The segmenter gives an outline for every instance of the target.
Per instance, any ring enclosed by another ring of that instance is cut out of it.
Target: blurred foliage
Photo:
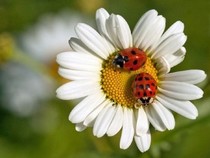
[[[152,142],[151,149],[144,154],[140,153],[133,143],[129,149],[125,150],[119,150],[119,143],[120,133],[112,138],[106,137],[98,139],[92,135],[92,129],[88,129],[80,133],[76,132],[73,125],[68,120],[68,115],[74,104],[56,99],[54,95],[46,100],[39,101],[39,106],[34,112],[27,116],[19,116],[0,105],[0,158],[45,158],[58,158],[62,157],[69,158],[105,158],[109,157],[118,158],[138,157],[145,158],[171,158],[176,157],[183,158],[187,157],[196,158],[205,158],[210,157],[209,143],[210,141],[210,97],[209,99],[210,90],[209,77],[206,81],[202,84],[205,94],[203,99],[194,102],[198,108],[200,114],[197,120],[188,120],[176,114],[176,126],[174,130],[161,133],[152,130]],[[155,9],[167,19],[167,27],[179,19],[185,23],[185,33],[189,36],[186,44],[187,52],[185,61],[173,69],[172,71],[188,69],[204,69],[208,76],[210,75],[210,16],[209,12],[210,8],[210,1],[206,0],[183,0],[160,0],[123,0],[119,1],[115,0],[93,0],[89,1],[67,0],[56,0],[52,1],[46,0],[0,0],[0,52],[2,64],[7,64],[7,61],[15,61],[25,65],[37,73],[47,75],[54,81],[53,92],[61,83],[57,78],[50,76],[52,69],[21,52],[18,47],[19,39],[19,35],[29,27],[34,25],[43,14],[50,13],[55,14],[64,9],[75,10],[80,12],[94,19],[95,10],[100,7],[104,7],[111,13],[118,13],[125,17],[132,29],[138,19],[143,13],[149,9]],[[0,98],[3,93],[3,82],[0,86]],[[6,42],[11,41],[11,45]],[[4,43],[8,44],[6,48]],[[0,72],[2,75],[2,66]],[[12,54],[10,50],[13,50]]]

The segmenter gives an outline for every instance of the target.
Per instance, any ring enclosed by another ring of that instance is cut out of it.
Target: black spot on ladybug
[[[124,56],[124,61],[126,62],[130,61],[129,60],[128,56]]]
[[[143,95],[144,95],[145,98],[147,95],[147,93],[145,91]]]
[[[138,92],[138,96],[140,96],[140,92]]]
[[[145,80],[150,80],[149,77],[144,77]]]
[[[141,89],[144,89],[144,85],[139,85],[140,90]]]
[[[133,69],[134,68],[130,68],[131,72]]]
[[[139,76],[138,81],[140,81],[144,78],[140,77]]]
[[[146,89],[149,89],[150,87],[150,85],[148,84],[146,84]]]
[[[133,63],[133,65],[136,65],[138,62],[138,60],[134,60]]]
[[[133,50],[130,52],[134,55],[136,55],[136,54],[135,50]]]
[[[154,92],[150,91],[150,95],[154,94],[152,93]]]

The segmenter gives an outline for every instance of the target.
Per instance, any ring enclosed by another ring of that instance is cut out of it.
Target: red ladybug
[[[154,97],[156,96],[157,90],[157,83],[153,77],[150,74],[146,73],[141,73],[137,75],[136,76],[132,84],[132,91],[135,98],[137,99],[138,103],[144,106],[146,106],[150,104],[154,101]]]
[[[122,50],[116,55],[114,61],[113,59],[113,64],[117,66],[119,68],[123,68],[125,70],[133,71],[138,69],[144,65],[147,59],[147,57],[144,51],[141,50],[137,48],[129,48]]]

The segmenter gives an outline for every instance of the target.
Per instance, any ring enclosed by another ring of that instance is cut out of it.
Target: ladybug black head
[[[123,68],[123,66],[125,62],[125,61],[122,55],[118,54],[118,56],[117,54],[114,60],[113,59],[113,64],[120,68]]]
[[[155,98],[149,97],[141,97],[143,98],[139,98],[138,101],[141,105],[146,106],[152,103],[154,99]]]

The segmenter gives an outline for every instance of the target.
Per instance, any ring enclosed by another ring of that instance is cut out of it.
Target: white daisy
[[[71,81],[57,89],[57,95],[60,99],[67,100],[82,98],[84,99],[70,112],[69,120],[76,125],[76,130],[81,131],[88,127],[93,127],[93,134],[99,138],[105,135],[112,136],[122,130],[120,142],[120,148],[127,149],[131,144],[134,139],[139,150],[144,152],[149,149],[151,142],[151,138],[149,126],[151,123],[157,131],[172,130],[176,124],[171,110],[176,112],[190,119],[195,119],[198,114],[196,107],[189,101],[201,98],[203,94],[202,90],[194,85],[202,81],[206,76],[204,72],[200,70],[190,70],[171,73],[168,73],[172,67],[183,61],[186,51],[183,46],[186,41],[186,37],[183,32],[184,26],[182,22],[178,21],[163,33],[165,28],[165,18],[158,14],[156,10],[151,10],[145,13],[140,19],[136,25],[132,34],[126,21],[120,15],[108,14],[105,9],[99,9],[96,13],[96,19],[98,32],[86,24],[80,23],[76,26],[75,31],[79,38],[71,38],[69,42],[73,51],[69,52],[63,52],[57,56],[57,61],[60,65],[59,74]],[[152,76],[157,83],[158,90],[153,102],[146,106],[140,105],[136,107],[137,100],[133,96],[131,88],[134,76],[143,72],[147,73]],[[135,71],[124,71],[115,67],[113,63],[116,53],[127,48],[137,48],[144,51],[147,55],[147,59],[144,66]]]
[[[24,51],[28,53],[32,56],[40,61],[48,64],[53,60],[54,60],[58,52],[66,51],[70,51],[72,49],[70,49],[68,44],[68,40],[70,36],[76,36],[75,32],[74,31],[74,26],[80,21],[85,19],[81,14],[73,11],[71,11],[65,10],[67,11],[62,11],[56,14],[49,14],[49,13],[45,15],[40,17],[39,21],[32,27],[31,27],[21,35],[21,44],[23,48]],[[90,21],[87,18],[86,18],[86,21]]]
[[[1,66],[0,71],[1,74],[0,79],[1,94],[0,101],[0,105],[6,109],[7,109],[12,112],[16,115],[24,117],[29,116],[37,112],[37,111],[40,107],[40,103],[42,103],[49,99],[52,95],[52,82],[48,77],[48,76],[42,74],[42,75],[34,71],[21,63],[15,62],[7,62],[7,63]]]

